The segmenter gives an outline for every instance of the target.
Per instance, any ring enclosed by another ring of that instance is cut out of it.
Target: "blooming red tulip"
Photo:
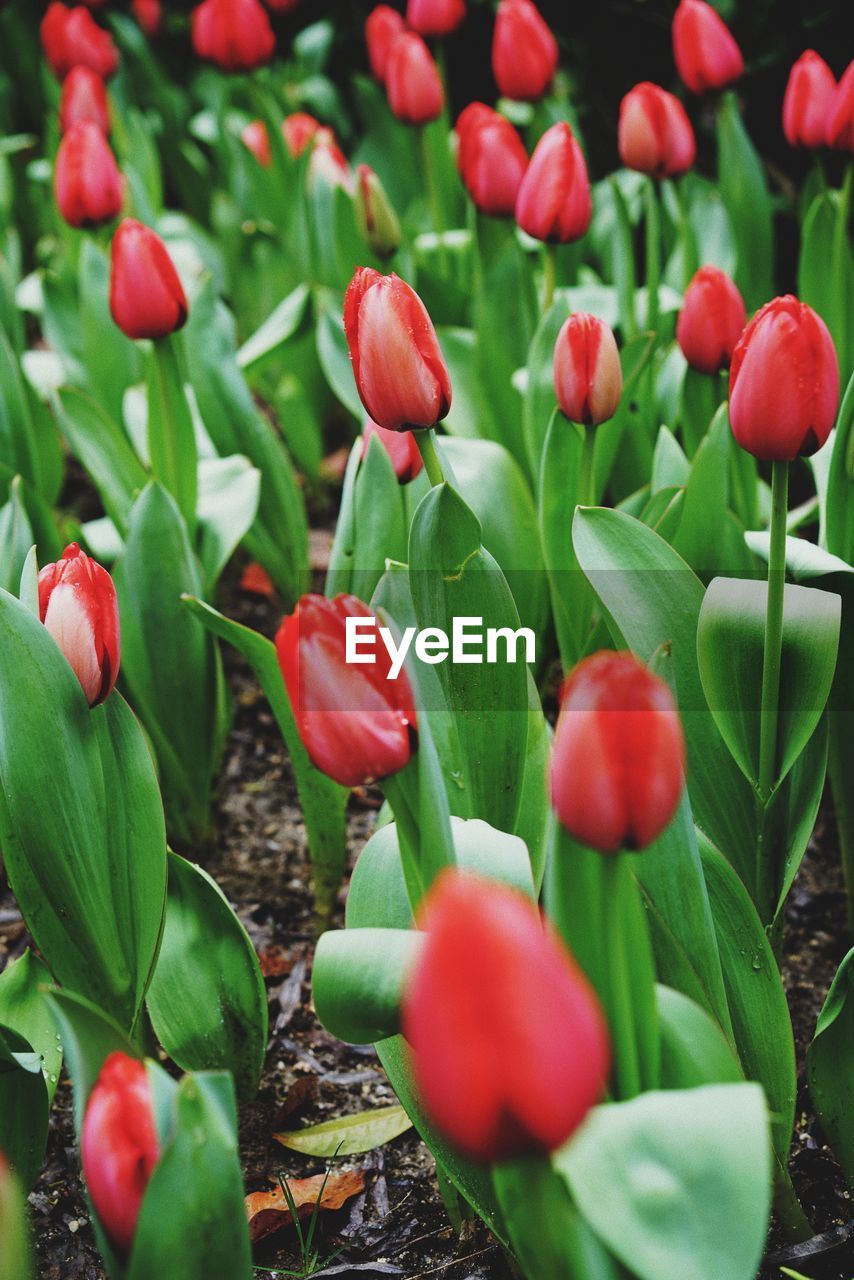
[[[829,110],[826,126],[826,144],[835,149],[846,150],[854,154],[854,60],[848,66],[835,90]]]
[[[559,405],[565,416],[574,422],[590,425],[597,425],[613,417],[619,404],[622,390],[622,374],[620,358],[613,332],[601,319],[585,313],[574,313],[564,323],[559,333],[554,350],[554,384]]]
[[[377,437],[388,455],[400,485],[408,483],[420,473],[423,467],[423,461],[416,440],[411,432],[388,431],[372,421],[367,421],[362,436],[362,459],[366,456],[371,437]]]
[[[815,148],[825,145],[827,125],[836,87],[835,77],[826,62],[814,50],[806,50],[792,66],[785,91],[783,106],[783,131],[790,145]]]
[[[76,123],[83,121],[95,124],[106,137],[110,131],[109,103],[106,87],[101,77],[86,66],[76,66],[69,72],[63,83],[59,111],[60,130],[64,134]]]
[[[314,594],[303,596],[293,613],[284,620],[275,639],[278,658],[300,736],[312,762],[327,775],[348,788],[394,775],[408,763],[416,744],[417,722],[411,686],[404,670],[394,679],[389,678],[391,659],[377,635],[376,663],[346,663],[346,618],[369,619],[376,617],[369,608],[353,596],[339,595],[332,600]]]
[[[466,14],[465,0],[407,0],[406,20],[413,29],[424,37],[442,37],[450,34],[462,23]]]
[[[241,140],[262,167],[270,167],[272,160],[269,138],[266,126],[262,120],[255,120],[247,124],[241,133]]]
[[[203,0],[191,13],[191,29],[193,45],[198,56],[215,63],[226,71],[249,71],[269,61],[275,50],[275,37],[267,14],[259,0]]]
[[[290,155],[295,158],[299,157],[315,139],[317,134],[323,128],[315,118],[306,112],[296,112],[286,117],[282,124],[282,132]]]
[[[547,242],[566,243],[584,236],[590,223],[592,211],[589,180],[583,153],[568,124],[560,121],[547,130],[538,143],[519,188],[515,210],[516,221],[525,232],[535,238]]]
[[[371,12],[365,22],[365,36],[369,61],[373,75],[380,83],[385,84],[388,57],[392,43],[407,28],[404,19],[398,11],[385,4],[379,4]]]
[[[673,52],[679,74],[686,87],[696,94],[721,89],[739,78],[744,70],[743,58],[738,45],[722,18],[705,0],[681,0],[672,23]]]
[[[486,216],[503,217],[513,216],[520,185],[528,164],[528,156],[518,132],[507,118],[481,103],[471,103],[460,115],[456,127],[459,144],[457,156],[458,168],[469,195],[477,209]]]
[[[93,1205],[105,1232],[115,1246],[125,1255],[130,1252],[144,1195],[158,1159],[159,1147],[149,1083],[144,1064],[120,1052],[113,1052],[106,1059],[88,1100],[81,1133],[81,1158],[84,1175]]]
[[[386,63],[386,88],[390,107],[396,118],[413,125],[424,125],[440,116],[444,102],[444,91],[436,64],[424,40],[414,32],[405,32],[396,38],[390,47]]]
[[[87,8],[81,5],[70,8],[56,0],[49,5],[41,24],[40,33],[44,54],[55,76],[62,81],[74,66],[86,66],[105,80],[114,74],[118,65],[118,53],[109,33],[99,26]]]
[[[505,97],[518,100],[537,100],[546,92],[554,76],[558,62],[558,48],[554,36],[532,0],[500,0],[494,31],[492,49],[492,70],[500,92]]]
[[[160,0],[131,0],[131,10],[140,28],[150,37],[157,36],[162,22],[162,8]]]
[[[345,295],[344,324],[356,385],[362,402],[370,417],[388,430],[403,430],[415,427],[431,427],[445,417],[451,405],[450,379],[432,322],[418,294],[395,274],[384,276],[370,268],[361,267],[356,270]]]
[[[647,847],[660,835],[673,818],[683,790],[685,755],[683,734],[675,702],[668,686],[629,653],[600,652],[579,662],[564,683],[551,760],[550,782],[552,805],[560,822],[575,839],[604,853]]]
[[[62,216],[69,225],[76,228],[97,226],[115,219],[121,211],[123,196],[122,179],[112,152],[99,126],[89,121],[79,121],[70,128],[61,141],[56,158],[54,177],[54,189],[57,205]]]
[[[676,337],[683,354],[691,367],[705,374],[713,374],[729,365],[736,345],[747,323],[745,305],[739,289],[726,273],[714,266],[708,265],[699,269],[688,286],[677,322]]]
[[[688,170],[695,161],[696,147],[693,129],[683,106],[677,98],[658,86],[649,82],[641,82],[626,94],[621,102],[618,130],[618,143],[621,159],[627,167],[659,178],[676,176]]]
[[[541,920],[535,904],[511,887],[471,873],[447,869],[439,876],[421,906],[418,924],[427,933],[402,1003],[402,1028],[412,1050],[413,1076],[426,1113],[447,1140],[467,1157],[486,1163],[557,1149],[569,1138],[603,1094],[609,1069],[610,1049],[605,1020],[594,991],[566,948]]]
[[[156,233],[137,221],[127,218],[119,226],[112,241],[110,283],[110,311],[116,324],[129,338],[162,338],[181,328],[186,321],[188,308],[183,288],[166,246]]]
[[[790,296],[775,298],[756,314],[737,343],[731,362],[729,415],[733,433],[740,446],[761,460],[793,460],[796,456],[813,454],[824,444],[835,421],[839,397],[839,369],[834,343],[823,320],[807,305]]]
[[[43,568],[38,579],[40,619],[63,653],[78,679],[91,707],[105,700],[116,682],[120,659],[119,616],[115,588],[108,572],[72,543],[65,550],[62,559]]]

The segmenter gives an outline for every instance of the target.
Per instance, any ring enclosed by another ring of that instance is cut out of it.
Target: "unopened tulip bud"
[[[105,1061],[87,1103],[81,1134],[81,1159],[84,1176],[95,1211],[107,1236],[124,1256],[130,1252],[144,1195],[158,1159],[159,1147],[149,1083],[144,1064],[120,1052],[113,1052]]]
[[[425,898],[417,921],[426,938],[406,988],[402,1009],[402,1029],[411,1047],[415,1085],[426,1114],[453,1147],[475,1161],[486,1163],[555,1150],[569,1139],[605,1091],[611,1050],[604,1016],[594,991],[568,951],[543,922],[534,903],[514,889],[478,875],[448,869],[442,872]]]
[[[112,152],[100,128],[91,122],[81,121],[71,127],[62,139],[56,157],[54,177],[54,192],[58,208],[65,221],[74,228],[94,227],[113,220],[120,214],[123,198],[122,179]]]
[[[678,806],[684,785],[685,752],[682,728],[670,688],[629,653],[601,652],[581,661],[564,682],[550,770],[551,803],[560,822],[577,841],[605,853],[642,849],[652,843],[670,823]]]
[[[339,187],[352,195],[354,186],[353,175],[347,160],[335,141],[331,130],[319,129],[315,137],[309,164],[309,177],[312,185],[319,180],[331,187]]]
[[[312,144],[323,127],[313,116],[305,112],[296,112],[286,117],[282,123],[282,132],[289,154],[294,158],[298,158]]]
[[[528,156],[521,138],[512,124],[502,115],[481,103],[472,103],[461,113],[456,126],[458,141],[457,166],[470,198],[480,213],[494,217],[513,217],[520,186],[528,165]]]
[[[747,323],[745,305],[739,289],[726,273],[716,267],[707,265],[697,271],[686,290],[676,329],[677,342],[689,365],[699,372],[710,375],[729,367],[735,347]]]
[[[826,142],[829,147],[854,153],[854,60],[848,66],[835,90],[829,110],[826,127]]]
[[[535,238],[549,243],[566,243],[579,239],[589,228],[592,211],[589,179],[583,153],[568,123],[560,122],[552,126],[539,141],[520,185],[515,208],[516,221],[525,232]]]
[[[432,322],[418,294],[395,274],[384,276],[370,268],[359,267],[356,271],[345,294],[344,325],[356,384],[363,406],[374,421],[389,430],[403,430],[415,427],[433,427],[446,416],[451,404],[450,379]]]
[[[792,66],[785,91],[783,106],[783,131],[790,145],[815,149],[825,144],[828,121],[836,88],[835,77],[826,62],[814,50],[806,50]]]
[[[76,66],[86,66],[105,80],[114,74],[118,66],[118,53],[111,37],[94,19],[88,9],[81,5],[69,8],[57,0],[53,0],[48,6],[40,28],[42,47],[46,58],[56,78],[62,80]]]
[[[408,0],[406,18],[409,25],[423,37],[443,37],[452,33],[464,20],[466,13],[465,0]]]
[[[440,76],[434,60],[424,40],[415,32],[405,32],[397,37],[391,46],[386,63],[386,88],[390,107],[394,115],[404,123],[421,126],[439,117],[444,103],[444,93]]]
[[[139,26],[150,39],[158,34],[162,21],[162,8],[160,0],[131,0],[131,10]]]
[[[105,700],[115,684],[120,662],[119,615],[115,588],[108,572],[72,543],[66,549],[61,560],[45,566],[39,574],[38,582],[40,619],[68,661],[79,681],[91,707]]]
[[[411,432],[389,431],[368,420],[362,435],[362,459],[366,456],[369,444],[373,437],[378,438],[389,457],[398,480],[400,484],[405,484],[416,478],[423,468],[423,460],[415,438]]]
[[[272,163],[272,157],[268,133],[265,123],[261,120],[255,120],[246,125],[241,134],[241,140],[262,167],[270,167]]]
[[[524,101],[534,101],[542,97],[550,86],[558,65],[558,48],[554,36],[532,0],[500,0],[495,24],[492,49],[492,69],[499,91],[504,97]]]
[[[385,4],[379,4],[371,12],[365,22],[365,36],[369,61],[372,73],[381,84],[385,84],[387,62],[391,46],[395,40],[407,28],[404,19],[398,11]]]
[[[101,77],[87,67],[77,66],[69,72],[63,83],[59,111],[60,130],[65,135],[75,123],[88,122],[96,125],[106,137],[110,131],[109,101],[106,87]]]
[[[363,236],[377,257],[384,258],[392,256],[400,245],[402,234],[400,224],[395,211],[378,176],[368,165],[361,164],[357,171],[356,204],[357,219]]]
[[[690,169],[695,159],[696,147],[693,129],[683,106],[675,96],[649,82],[642,82],[629,91],[622,100],[619,114],[618,141],[620,157],[627,167],[658,178],[674,177]]]
[[[187,319],[188,309],[186,297],[175,267],[163,242],[155,232],[133,219],[125,219],[116,231],[111,247],[110,308],[114,322],[131,339],[156,339],[163,338],[181,328]]]
[[[678,72],[683,82],[692,93],[700,94],[710,90],[719,90],[741,77],[744,69],[743,57],[737,43],[720,15],[704,0],[680,0],[672,25],[673,52]]]
[[[260,0],[203,0],[191,13],[191,32],[194,49],[198,56],[214,63],[225,71],[249,71],[269,61],[275,50],[275,37],[267,14]]]
[[[835,421],[839,397],[839,367],[834,343],[823,320],[807,305],[790,296],[775,298],[761,309],[746,328],[735,348],[731,364],[729,413],[733,434],[741,447],[763,461],[790,461],[799,455],[811,455],[824,444]]]
[[[559,333],[554,350],[554,382],[557,399],[562,412],[571,421],[586,425],[598,425],[614,416],[619,405],[622,389],[622,372],[619,354],[613,332],[601,319],[585,313],[574,313],[564,323]]]

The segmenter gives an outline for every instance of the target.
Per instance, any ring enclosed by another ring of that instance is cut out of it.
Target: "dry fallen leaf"
[[[288,1179],[287,1183],[300,1218],[310,1216],[322,1193],[320,1210],[338,1210],[349,1199],[364,1189],[365,1177],[363,1171],[354,1170],[326,1175],[317,1175],[303,1179]],[[287,1200],[280,1186],[271,1191],[250,1193],[245,1199],[251,1240],[254,1244],[291,1224],[293,1220]]]

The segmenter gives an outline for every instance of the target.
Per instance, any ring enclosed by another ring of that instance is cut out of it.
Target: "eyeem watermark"
[[[430,627],[419,630],[414,627],[405,628],[399,644],[389,628],[379,625],[375,618],[347,617],[345,623],[345,660],[347,664],[376,664],[379,644],[383,645],[391,662],[388,679],[397,678],[412,647],[418,660],[433,666],[449,660],[454,664],[496,664],[500,662],[517,663],[520,645],[525,649],[522,660],[529,665],[536,661],[536,636],[531,628],[484,628],[482,617],[459,616],[453,618],[451,636],[441,628]]]

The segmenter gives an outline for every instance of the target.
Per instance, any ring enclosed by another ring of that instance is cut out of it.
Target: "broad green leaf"
[[[284,1146],[308,1156],[327,1159],[358,1154],[373,1150],[396,1138],[412,1127],[412,1122],[402,1105],[393,1105],[337,1118],[299,1130],[274,1133],[274,1138]]]
[[[800,253],[798,263],[798,297],[818,311],[827,324],[835,343],[843,381],[849,377],[854,366],[854,307],[851,300],[854,289],[854,269],[851,259],[848,225],[850,214],[850,177],[847,203],[839,192],[829,190],[819,191],[810,205],[802,227]]]
[[[0,588],[14,593],[19,583],[24,564],[34,541],[34,537],[23,499],[21,478],[17,476],[10,486],[9,502],[0,507]]]
[[[49,1100],[53,1100],[62,1064],[62,1046],[47,999],[43,989],[51,981],[48,967],[29,948],[18,959],[8,964],[0,977],[0,1022],[24,1038],[39,1056]]]
[[[53,987],[47,994],[55,1022],[61,1034],[67,1065],[74,1089],[74,1116],[76,1133],[79,1141],[86,1104],[106,1059],[112,1052],[120,1052],[132,1057],[140,1057],[139,1053],[121,1028],[90,1001],[79,995]]]
[[[25,1188],[29,1189],[36,1180],[44,1158],[50,1103],[39,1054],[35,1052],[27,1039],[7,1026],[0,1020],[0,1147]]]
[[[810,1092],[824,1133],[850,1183],[854,1184],[854,950],[848,952],[837,972],[818,1018],[814,1037],[807,1053],[807,1068]]]
[[[365,413],[355,383],[339,305],[324,294],[324,304],[318,310],[316,333],[317,353],[329,386],[342,405],[361,422]]]
[[[83,392],[67,386],[56,394],[56,407],[61,429],[72,451],[86,469],[98,490],[105,510],[122,536],[126,533],[131,507],[138,493],[146,486],[148,475],[121,428],[96,402]]]
[[[275,309],[263,324],[241,347],[237,353],[238,367],[247,372],[258,368],[297,332],[303,323],[310,298],[310,291],[307,285],[300,283]]]
[[[4,331],[0,330],[0,461],[22,477],[38,491],[42,491],[44,483],[34,420],[17,358]]]
[[[737,256],[735,278],[751,311],[762,304],[773,294],[772,274],[774,237],[773,232],[772,207],[762,163],[744,127],[735,95],[729,91],[722,99],[717,113],[718,185],[732,226]]]
[[[476,370],[477,341],[475,333],[468,328],[441,326],[438,331],[440,344],[449,372],[453,392],[452,403],[443,425],[451,436],[470,440],[488,437],[490,424],[482,408],[482,397]]]
[[[475,318],[476,340],[475,359],[480,387],[480,401],[483,413],[490,418],[496,430],[489,435],[507,448],[523,470],[527,471],[528,463],[522,427],[522,401],[511,385],[514,372],[526,363],[528,348],[539,315],[533,275],[515,237],[510,235],[493,262],[484,265],[483,289],[477,301]],[[482,239],[486,224],[494,224],[496,220],[477,217]]]
[[[231,556],[254,522],[258,508],[262,474],[242,456],[232,457],[202,460],[199,465],[198,520],[198,553],[207,588],[212,591]]]
[[[739,1061],[720,1028],[703,1008],[687,996],[669,987],[658,985],[656,991],[661,1039],[661,1070],[662,1086],[669,1089],[685,1089],[713,1083],[736,1083],[744,1078]]]
[[[139,351],[112,320],[109,310],[109,257],[90,235],[82,239],[79,264],[78,299],[71,321],[74,327],[74,339],[80,346],[80,356],[85,388],[113,421],[121,422],[123,398],[126,388],[140,381],[141,361]]]
[[[32,1264],[32,1253],[26,1201],[19,1179],[7,1168],[0,1171],[0,1274],[7,1280],[31,1280],[34,1274]]]
[[[422,935],[405,928],[350,928],[346,930],[329,930],[319,938],[312,966],[312,996],[317,1016],[331,1034],[347,1043],[368,1044],[398,1033],[400,1029],[399,1007],[408,975],[419,951]],[[395,839],[395,856],[399,859]],[[395,823],[388,826],[396,831]]]
[[[350,580],[347,589],[363,601],[369,601],[389,559],[401,560],[406,558],[408,529],[402,493],[388,453],[379,439],[374,436],[355,476],[353,498],[353,525],[348,529],[346,520],[341,534],[348,546],[340,547],[339,553],[347,554],[350,561]],[[361,445],[358,441],[354,448],[361,451]]]
[[[153,342],[147,365],[147,433],[148,455],[153,475],[173,497],[184,519],[191,538],[194,534],[198,493],[198,458],[194,423],[185,388],[181,357],[180,339],[171,335]]]

